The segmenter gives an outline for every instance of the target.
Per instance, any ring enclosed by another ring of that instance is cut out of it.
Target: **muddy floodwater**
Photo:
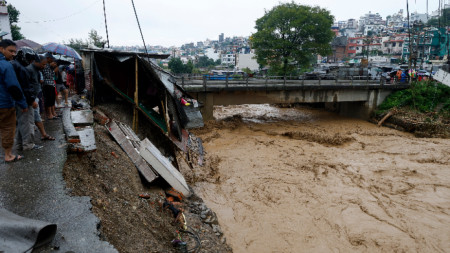
[[[245,105],[215,108],[215,117],[224,121],[212,124],[196,133],[204,140],[204,146],[211,165],[203,167],[207,179],[195,181],[194,189],[217,214],[227,241],[236,253],[253,252],[450,252],[450,139],[417,138],[408,133],[377,126],[366,121],[341,117],[318,109],[296,108],[278,108],[268,105]]]

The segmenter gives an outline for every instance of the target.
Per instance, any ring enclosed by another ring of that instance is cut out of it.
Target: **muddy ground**
[[[278,108],[267,105],[244,105],[215,108],[215,116],[219,121],[210,122],[203,128],[194,132],[203,139],[209,166],[195,168],[188,178],[196,191],[216,213],[229,243],[235,252],[450,252],[450,140],[443,138],[417,138],[412,134],[384,127],[379,127],[366,121],[341,117],[325,111],[305,108]]]
[[[177,231],[181,229],[179,223],[174,222],[174,217],[170,210],[162,208],[162,204],[166,196],[164,190],[170,189],[168,185],[161,180],[150,185],[143,183],[135,167],[128,157],[110,135],[104,126],[95,124],[97,152],[82,154],[69,154],[64,170],[64,177],[72,194],[91,197],[92,211],[101,219],[100,230],[102,238],[113,245],[121,252],[180,252],[172,246],[171,241],[178,238]],[[194,252],[231,252],[214,213],[207,207],[199,197],[195,195],[183,201],[183,207],[188,226],[197,233],[201,241],[201,249]],[[112,104],[99,107],[109,116],[130,123],[129,112],[122,105]],[[192,249],[196,244],[192,237],[187,237],[185,233],[181,233],[183,240],[188,241],[188,249]],[[139,194],[148,194],[148,199],[140,198]],[[141,128],[149,123],[141,119]]]

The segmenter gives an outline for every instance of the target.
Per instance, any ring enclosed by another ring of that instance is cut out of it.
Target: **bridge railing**
[[[227,87],[231,85],[236,86],[236,85],[257,86],[282,85],[309,85],[312,83],[315,85],[340,85],[367,84],[381,84],[379,85],[389,84],[384,77],[373,78],[372,76],[365,75],[359,76],[341,77],[329,75],[323,77],[319,76],[313,77],[305,75],[299,76],[246,76],[238,75],[240,76],[233,75],[219,76],[197,75],[186,75],[184,76],[179,76],[175,77],[177,83],[183,87],[186,85],[195,86],[201,85],[205,87],[211,85],[223,85]]]

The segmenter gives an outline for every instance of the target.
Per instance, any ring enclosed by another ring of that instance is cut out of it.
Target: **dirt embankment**
[[[144,185],[134,165],[116,142],[111,137],[104,126],[95,125],[97,151],[83,155],[69,154],[64,171],[64,177],[67,183],[67,187],[76,195],[91,197],[92,209],[101,221],[100,231],[102,239],[106,240],[112,244],[121,252],[178,252],[171,244],[172,240],[180,238],[177,233],[180,229],[179,223],[175,222],[173,212],[161,206],[166,196],[164,190],[170,187],[165,182],[161,181],[151,185]],[[201,241],[201,248],[198,252],[232,252],[227,244],[215,215],[203,202],[204,201],[195,195],[183,201],[184,214],[186,215],[187,223],[199,236]],[[122,120],[126,120],[128,114],[120,111],[120,106],[110,107],[111,111],[110,115],[118,116]],[[188,241],[188,250],[196,245],[194,240],[181,232],[182,240]],[[148,195],[148,199],[139,197],[140,193]],[[107,112],[107,107],[103,107],[104,111]]]
[[[450,138],[450,118],[433,112],[427,113],[423,113],[415,112],[406,108],[400,109],[395,109],[393,115],[387,119],[383,125],[392,128],[412,133],[417,137],[432,138]],[[382,119],[385,114],[373,117],[370,121],[376,123]]]
[[[450,161],[450,140],[438,138],[416,138],[411,134],[375,125],[364,121],[340,117],[330,113],[317,110],[291,108],[283,109],[266,106],[232,106],[215,110],[215,116],[221,121],[209,123],[204,129],[195,132],[202,137],[210,166],[194,169],[194,189],[217,214],[228,241],[235,252],[447,252],[450,247]],[[272,110],[281,117],[272,117]]]

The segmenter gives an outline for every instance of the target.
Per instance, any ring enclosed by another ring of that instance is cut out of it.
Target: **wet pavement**
[[[65,183],[63,177],[63,169],[67,156],[67,145],[65,139],[61,120],[47,120],[44,124],[48,134],[55,137],[56,141],[36,141],[36,143],[44,146],[41,150],[22,151],[18,154],[25,155],[25,159],[10,164],[0,163],[0,206],[21,216],[57,224],[58,228],[55,238],[51,244],[38,250],[41,252],[66,252],[70,251],[77,252],[117,252],[112,245],[100,239],[98,230],[99,220],[91,211],[90,199],[86,197],[70,196],[70,190],[65,188]],[[0,161],[4,161],[4,154],[0,155]]]

